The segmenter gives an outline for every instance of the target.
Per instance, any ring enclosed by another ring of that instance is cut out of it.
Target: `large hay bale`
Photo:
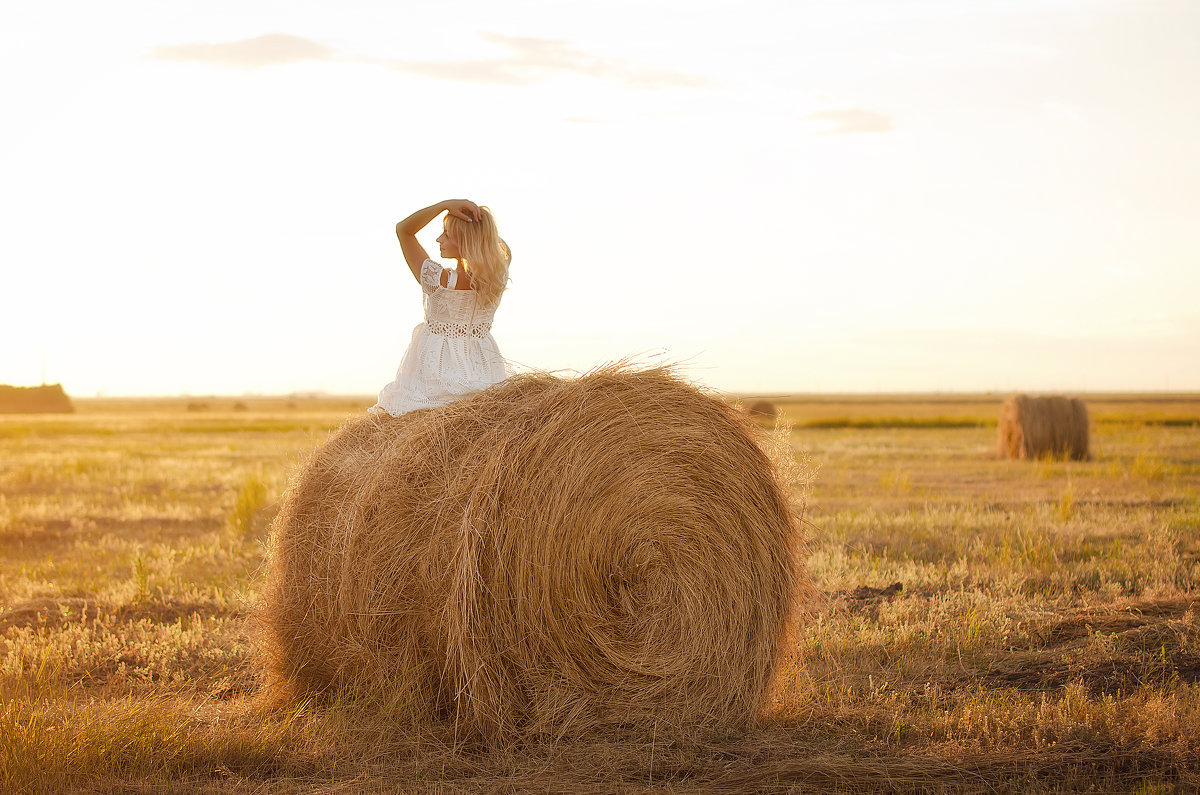
[[[0,413],[74,413],[74,407],[61,384],[54,384],[30,387],[22,387],[7,385],[0,385]]]
[[[1058,396],[1034,397],[1018,393],[1007,399],[1002,406],[998,424],[998,454],[1002,457],[1018,459],[1034,459],[1044,457],[1060,457],[1083,460],[1089,459],[1089,419],[1086,406],[1081,399]]]
[[[776,419],[778,412],[778,408],[772,401],[765,399],[757,399],[746,404],[745,409],[746,413],[757,419],[770,420],[772,421]]]
[[[265,665],[283,685],[300,692],[340,685],[381,684],[456,721],[458,729],[491,738],[585,731],[603,724],[744,725],[757,716],[781,654],[781,644],[806,582],[799,564],[799,515],[764,443],[770,439],[740,412],[665,372],[612,369],[569,380],[543,375],[520,376],[450,405],[397,418],[366,416],[349,421],[312,455],[293,478],[273,527],[262,617],[266,632]]]

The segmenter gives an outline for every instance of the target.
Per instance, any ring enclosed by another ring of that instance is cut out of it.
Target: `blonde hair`
[[[459,258],[470,278],[471,286],[478,294],[485,307],[497,301],[507,285],[511,252],[507,244],[499,237],[496,222],[489,208],[481,206],[479,220],[470,222],[464,221],[450,214],[446,215],[443,224],[445,232],[457,243],[460,254]]]

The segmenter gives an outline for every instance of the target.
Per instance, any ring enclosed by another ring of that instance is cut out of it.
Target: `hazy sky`
[[[391,378],[420,314],[420,290],[405,266],[392,227],[413,210],[448,197],[490,204],[514,253],[511,284],[493,328],[502,351],[520,367],[585,369],[624,356],[685,362],[685,373],[716,388],[746,391],[1200,389],[1200,4],[1194,0],[782,0],[427,3],[281,0],[50,2],[0,4],[0,384],[58,380],[75,395],[329,391],[372,394]],[[436,223],[421,240],[435,253]]]

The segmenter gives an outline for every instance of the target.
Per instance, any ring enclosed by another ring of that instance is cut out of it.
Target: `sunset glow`
[[[514,254],[512,280],[493,329],[502,351],[519,367],[583,370],[622,357],[683,362],[685,374],[719,389],[749,391],[1200,390],[1200,84],[1200,4],[1106,0],[742,3],[517,3],[396,4],[217,2],[185,12],[170,3],[118,1],[102,4],[25,4],[0,10],[0,98],[8,121],[0,130],[1,384],[61,382],[72,396],[324,391],[371,394],[389,379],[421,314],[420,293],[395,244],[394,223],[419,207],[457,196],[490,205]],[[422,239],[431,252],[437,224]]]

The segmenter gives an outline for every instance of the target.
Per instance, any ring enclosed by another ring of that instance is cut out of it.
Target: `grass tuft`
[[[1066,487],[1060,495],[1056,508],[1056,512],[1060,521],[1065,522],[1069,521],[1075,515],[1077,508],[1073,483],[1069,478]]]
[[[141,604],[148,601],[150,597],[151,568],[143,554],[139,552],[133,560],[133,594],[131,600],[133,604]]]
[[[239,488],[234,507],[230,515],[229,524],[237,534],[244,536],[251,535],[256,529],[258,516],[267,499],[267,488],[257,475],[248,475]]]

